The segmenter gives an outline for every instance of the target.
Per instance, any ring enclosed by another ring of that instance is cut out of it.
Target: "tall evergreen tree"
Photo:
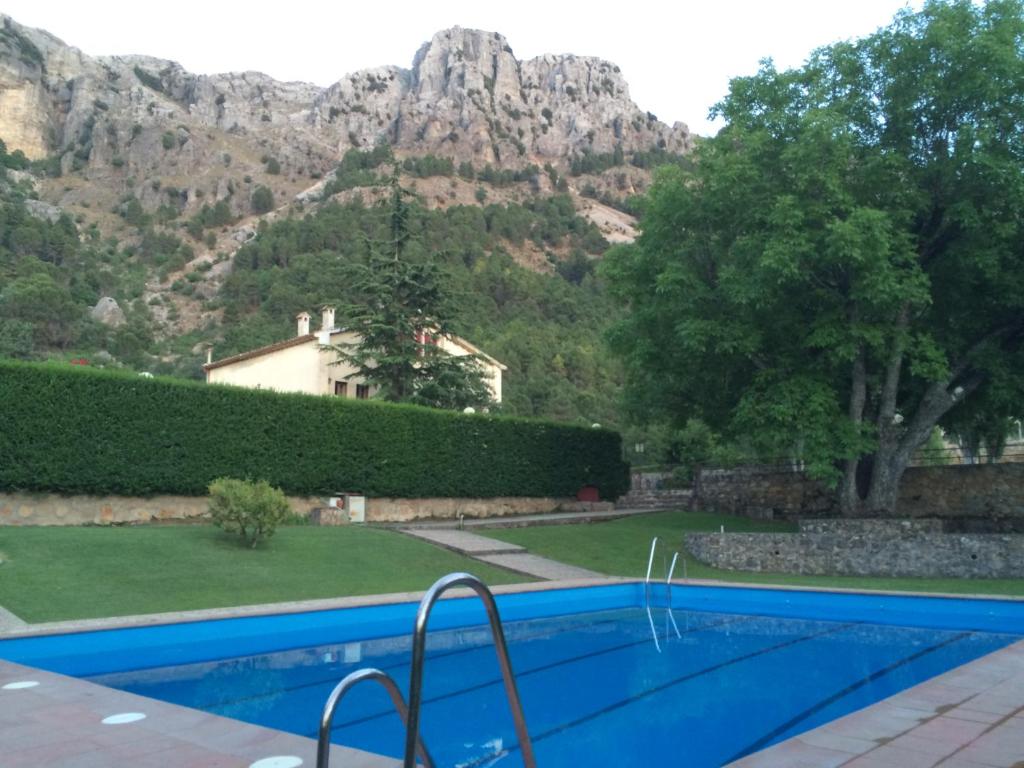
[[[456,309],[442,270],[433,261],[408,259],[407,248],[413,237],[410,227],[411,210],[396,175],[391,180],[390,222],[388,243],[369,242],[366,262],[355,262],[345,271],[349,294],[357,297],[356,301],[340,308],[340,316],[345,329],[358,333],[358,341],[334,346],[339,361],[356,367],[355,375],[378,388],[378,397],[393,402],[406,402],[435,407],[458,409],[488,405],[492,398],[479,361],[475,355],[452,356],[440,348],[439,341],[453,336],[451,324]]]

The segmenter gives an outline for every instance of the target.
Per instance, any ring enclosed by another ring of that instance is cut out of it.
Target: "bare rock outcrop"
[[[90,311],[90,316],[95,320],[103,324],[114,328],[119,327],[125,324],[126,318],[117,301],[111,297],[102,297]]]
[[[667,126],[633,103],[618,67],[601,59],[568,55],[547,55],[521,62],[501,34],[457,27],[439,32],[416,53],[410,69],[393,66],[357,71],[324,89],[307,83],[281,82],[258,72],[195,75],[174,62],[143,56],[90,57],[45,32],[20,26],[5,15],[0,28],[0,133],[10,150],[21,149],[31,158],[59,155],[63,173],[77,172],[117,193],[134,192],[151,208],[165,203],[187,208],[205,194],[231,201],[241,213],[248,198],[221,180],[264,172],[271,157],[281,177],[304,189],[328,172],[346,150],[388,140],[399,153],[431,153],[463,161],[511,169],[548,162],[563,168],[580,153],[661,149],[682,153],[691,149],[692,137],[683,123]],[[161,189],[131,190],[131,179],[177,179],[171,200]]]

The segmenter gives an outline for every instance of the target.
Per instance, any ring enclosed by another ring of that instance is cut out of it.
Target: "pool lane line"
[[[725,764],[731,763],[768,746],[778,737],[807,719],[859,689],[904,666],[950,645],[977,634],[972,631],[960,633],[894,662],[856,681],[799,713],[739,751],[727,760]]]
[[[715,672],[730,666],[807,641],[865,624],[858,621],[846,623],[812,634],[796,638],[733,658],[679,677],[645,690],[588,714],[535,735],[531,733],[531,740],[534,744],[558,734],[579,726],[585,723],[681,684]],[[494,759],[492,755],[474,762],[466,764],[462,768],[478,768],[484,764],[483,760]],[[509,753],[519,750],[519,742],[513,742],[503,750]]]
[[[650,643],[650,639],[645,637],[639,640],[631,641],[546,663],[538,667],[527,668],[516,673],[517,679],[548,670],[552,668]],[[215,706],[222,707],[279,695],[282,691],[293,692],[306,688],[334,684],[340,677],[327,678],[220,702]],[[452,690],[423,700],[424,705],[501,684],[503,679],[498,677],[488,679],[468,687]],[[332,731],[361,724],[392,715],[393,709],[385,709],[352,720],[338,721],[332,726]],[[690,634],[731,624],[749,621],[757,617],[733,616],[724,620],[684,630],[682,634]],[[379,667],[385,670],[408,667],[410,662],[403,660]],[[492,649],[493,643],[444,654],[450,656],[456,653]],[[201,709],[217,714],[223,714],[205,704]],[[300,732],[296,735],[316,736],[315,730]],[[556,634],[549,631],[541,635],[534,635],[530,639]],[[622,619],[609,619],[600,623],[615,623]],[[559,630],[558,635],[572,630]]]
[[[556,668],[642,645],[650,645],[650,637],[637,641],[632,641],[543,664],[543,665],[516,672],[515,676],[517,680]],[[423,700],[423,706],[502,684],[502,678],[497,677],[473,685],[441,694]],[[379,712],[332,726],[332,731],[351,726],[362,724],[392,714],[392,709]],[[726,625],[748,621],[753,617],[735,617],[720,622],[686,630],[680,634],[686,635]]]

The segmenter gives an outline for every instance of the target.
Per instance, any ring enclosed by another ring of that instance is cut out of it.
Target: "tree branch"
[[[884,435],[885,431],[890,427],[895,416],[900,375],[906,343],[906,331],[909,320],[909,304],[905,303],[900,310],[895,326],[893,348],[886,369],[884,382],[878,410],[878,426],[880,435]]]
[[[976,339],[967,349],[956,363],[952,366],[951,375],[951,380],[956,378],[966,372],[970,365],[973,357],[988,343],[1004,335],[1015,331],[1019,332],[1024,331],[1024,316],[1011,322],[992,329]]]

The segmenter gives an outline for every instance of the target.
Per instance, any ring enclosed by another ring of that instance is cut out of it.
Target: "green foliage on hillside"
[[[141,365],[146,361],[141,352],[152,342],[147,308],[140,303],[133,305],[130,300],[141,293],[145,270],[131,254],[109,243],[100,243],[89,237],[84,244],[74,223],[66,214],[53,221],[31,215],[25,203],[33,193],[27,184],[11,184],[0,175],[0,357],[39,359],[55,354],[68,355],[84,350],[107,349]],[[119,300],[130,322],[116,330],[109,329],[89,319],[88,309],[103,296],[112,296]],[[20,166],[19,152],[10,156],[0,144],[0,170]]]
[[[607,499],[623,493],[629,482],[618,433],[606,430],[503,417],[471,416],[421,407],[277,393],[142,377],[126,373],[75,369],[66,365],[0,362],[0,488],[75,493],[135,495],[161,493],[203,495],[215,477],[230,476],[264,480],[292,494],[333,494],[341,488],[376,496],[419,497],[571,496],[583,485],[596,485]]]
[[[186,229],[193,238],[200,240],[206,228],[218,228],[232,224],[235,220],[230,205],[227,200],[219,200],[212,206],[204,204],[198,213],[191,218],[186,225]],[[273,203],[273,197],[271,194],[270,199],[271,208]],[[258,187],[257,191],[266,187]]]
[[[275,206],[275,200],[272,192],[267,186],[259,185],[253,192],[251,198],[251,207],[254,213],[261,214],[271,211]]]
[[[567,248],[573,253],[601,253],[606,245],[592,225],[576,216],[569,198],[562,196],[535,200],[525,205],[457,206],[441,211],[429,211],[413,203],[408,218],[412,239],[406,257],[414,261],[433,258],[446,273],[458,306],[452,329],[505,364],[503,410],[508,413],[616,425],[619,370],[603,349],[602,330],[618,314],[587,266],[576,261],[566,276],[537,274],[516,264],[506,249],[529,241],[542,248]],[[275,222],[236,254],[234,270],[222,288],[221,296],[225,311],[225,340],[217,345],[218,358],[276,341],[294,334],[293,317],[298,311],[326,303],[347,304],[355,301],[346,279],[346,262],[366,258],[369,243],[389,240],[387,208],[354,202],[345,205],[327,204],[314,214]]]
[[[347,151],[336,169],[332,178],[326,183],[321,196],[325,199],[338,192],[359,187],[372,186],[385,183],[387,178],[376,173],[377,168],[394,163],[394,157],[388,143],[380,142],[371,150],[364,151],[354,148]]]
[[[621,145],[617,145],[611,153],[595,153],[586,150],[570,159],[570,173],[574,176],[589,174],[600,174],[610,169],[627,165],[627,161]],[[692,162],[688,156],[676,154],[659,147],[648,150],[634,152],[630,157],[628,164],[638,168],[649,169],[666,165],[676,165],[687,170],[692,167]]]

